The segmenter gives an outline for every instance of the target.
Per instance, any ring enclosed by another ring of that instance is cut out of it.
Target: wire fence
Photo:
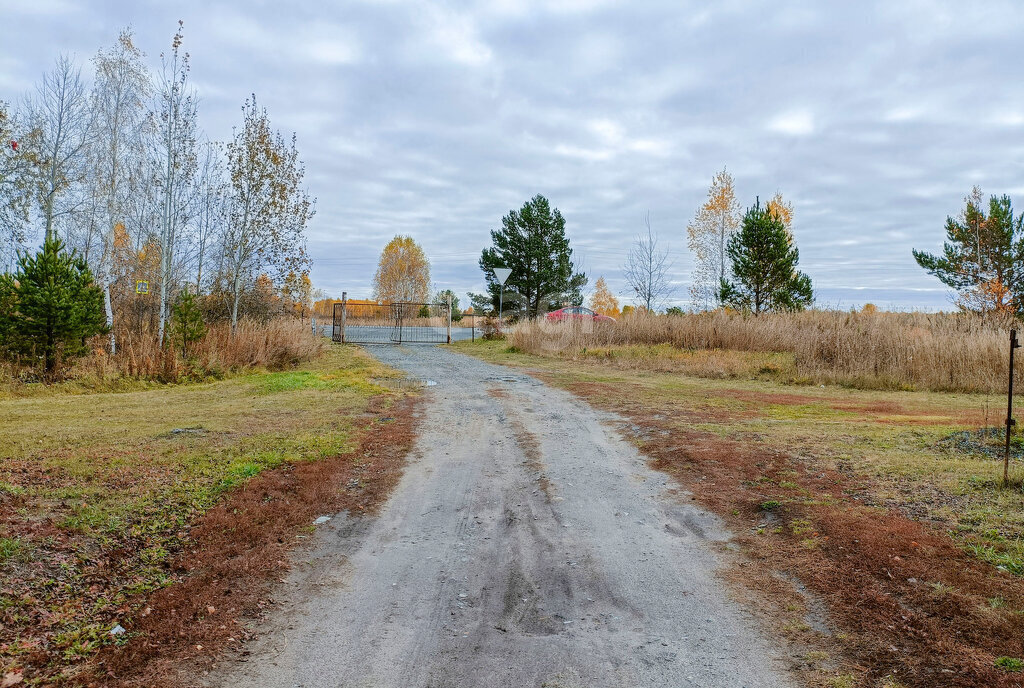
[[[473,314],[451,313],[448,303],[352,303],[344,301],[334,304],[331,334],[333,341],[344,343],[368,343],[387,344],[418,343],[445,343],[476,338],[476,318]]]

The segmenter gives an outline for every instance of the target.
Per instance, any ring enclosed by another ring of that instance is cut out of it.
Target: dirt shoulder
[[[989,455],[951,451],[945,439],[982,421],[985,399],[967,396],[853,391],[833,388],[790,387],[740,380],[702,380],[671,373],[517,354],[500,345],[486,344],[459,350],[522,368],[630,421],[626,428],[653,467],[669,475],[728,523],[742,552],[731,572],[739,596],[761,608],[764,618],[797,647],[806,648],[803,676],[810,685],[855,686],[1022,686],[1019,658],[1024,657],[1024,580],[990,561],[1013,560],[1023,507],[1020,490],[1000,490],[993,479],[1001,468]]]

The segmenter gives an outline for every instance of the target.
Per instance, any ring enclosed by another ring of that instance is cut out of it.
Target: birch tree
[[[160,250],[158,330],[158,340],[163,342],[176,255],[178,234],[189,218],[197,160],[197,101],[195,93],[189,82],[190,62],[188,53],[181,50],[183,39],[183,23],[179,21],[179,27],[172,40],[170,55],[161,54],[162,69],[158,78],[155,106],[152,116],[155,132],[154,160],[156,181],[160,194]]]
[[[243,106],[244,123],[227,146],[227,162],[229,182],[229,209],[224,245],[224,275],[228,289],[233,332],[237,327],[239,303],[244,290],[255,283],[260,274],[266,274],[279,281],[290,272],[300,273],[307,269],[309,262],[305,247],[305,227],[314,214],[314,202],[302,186],[305,169],[299,157],[294,133],[289,143],[272,128],[266,110],[259,108],[254,94]]]
[[[651,314],[673,290],[668,278],[668,272],[672,266],[667,248],[660,248],[657,235],[653,233],[648,215],[645,219],[646,233],[637,237],[628,255],[624,270],[627,283],[634,291],[638,304]]]
[[[423,249],[409,236],[396,236],[382,250],[373,280],[373,296],[378,302],[405,303],[421,303],[427,301],[430,290],[430,264]]]
[[[740,228],[740,206],[735,196],[733,177],[724,169],[713,178],[706,199],[687,228],[689,246],[694,255],[696,263],[690,292],[695,305],[708,310],[718,299],[721,282],[729,277],[729,264],[726,249],[729,238]]]
[[[766,209],[780,220],[789,234],[792,235],[792,226],[794,215],[794,210],[793,205],[784,199],[781,192],[777,191],[773,197],[766,203]]]
[[[219,243],[223,241],[224,226],[227,218],[227,186],[217,144],[207,141],[203,146],[193,215],[191,236],[192,260],[195,270],[195,294],[202,293],[203,281],[208,275],[211,256]]]
[[[112,273],[115,236],[115,227],[126,223],[128,179],[131,174],[138,171],[144,154],[145,103],[150,94],[150,75],[143,61],[143,53],[133,44],[131,32],[126,30],[121,33],[113,49],[99,51],[94,59],[96,75],[92,96],[95,132],[92,148],[93,170],[91,174],[93,217],[100,230],[100,254],[97,260],[91,261],[95,278],[103,290],[106,321],[109,332],[111,353],[116,353],[116,339],[113,327],[114,317],[110,286],[115,277]]]
[[[17,254],[27,239],[27,231],[33,196],[33,178],[35,158],[33,151],[33,134],[22,127],[4,102],[0,101],[0,272],[13,271],[17,258]]]
[[[609,288],[603,276],[596,280],[594,287],[594,292],[591,297],[589,304],[590,309],[599,314],[615,318],[620,317],[619,303]]]
[[[62,54],[51,71],[45,74],[27,104],[32,128],[38,132],[37,152],[39,165],[37,173],[37,198],[47,240],[56,236],[55,220],[74,210],[74,203],[64,203],[72,187],[82,181],[87,171],[86,153],[93,134],[92,112],[80,69],[74,65],[68,56]]]

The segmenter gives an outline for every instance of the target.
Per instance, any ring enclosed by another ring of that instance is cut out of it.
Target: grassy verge
[[[602,356],[531,356],[510,349],[505,342],[459,343],[458,349],[491,361],[524,368],[630,420],[623,429],[652,460],[653,465],[675,477],[698,501],[720,514],[731,526],[745,557],[730,574],[750,590],[780,633],[808,649],[800,669],[812,685],[917,686],[1012,686],[1022,683],[1010,668],[1024,652],[1024,492],[1020,488],[1024,473],[1019,458],[1013,465],[1014,488],[1001,488],[1001,462],[978,427],[997,424],[999,399],[979,395],[860,390],[832,387],[782,385],[765,379],[763,355],[727,354],[736,371],[717,379],[684,374],[666,364],[664,355],[634,347]],[[808,621],[816,599],[825,603],[830,631]]]
[[[253,549],[271,548],[280,557],[295,535],[286,531],[322,507],[372,509],[401,466],[391,462],[386,473],[362,463],[369,436],[384,426],[409,426],[409,414],[398,393],[374,382],[397,375],[356,348],[334,346],[317,359],[290,371],[248,374],[220,382],[88,395],[48,394],[0,401],[0,545],[0,675],[20,673],[25,683],[69,681],[99,653],[119,644],[144,659],[143,645],[172,658],[177,645],[161,635],[160,626],[193,640],[203,637],[180,629],[203,629],[186,599],[167,609],[155,602],[191,580],[237,580],[235,616],[245,613],[246,590],[271,571],[254,567]],[[123,671],[136,670],[109,655],[107,664]],[[192,586],[193,608],[206,589]],[[120,624],[128,632],[111,635],[111,629]],[[347,488],[351,500],[338,501]]]

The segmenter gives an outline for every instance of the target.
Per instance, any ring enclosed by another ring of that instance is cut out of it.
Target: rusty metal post
[[[344,345],[345,341],[346,313],[347,313],[347,292],[343,291],[342,298],[341,332],[341,343]]]
[[[1009,378],[1008,385],[1008,400],[1006,424],[1005,452],[1004,457],[1004,486],[1009,486],[1009,481],[1008,468],[1009,464],[1011,435],[1012,427],[1016,425],[1016,421],[1012,418],[1013,406],[1014,364],[1014,351],[1021,346],[1017,338],[1017,333],[1015,329],[1011,329],[1010,334]]]
[[[452,340],[451,336],[452,320],[452,298],[451,293],[448,293],[446,297],[447,313],[447,344],[451,344]]]

